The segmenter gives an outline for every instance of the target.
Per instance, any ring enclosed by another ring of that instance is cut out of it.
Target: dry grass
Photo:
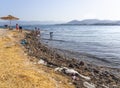
[[[48,68],[44,66],[37,65],[31,64],[29,60],[27,55],[24,54],[23,48],[19,43],[20,38],[23,38],[23,32],[22,34],[17,32],[18,31],[7,31],[4,35],[0,36],[0,88],[74,88],[74,86],[69,84],[68,83],[68,79],[67,79],[64,77],[55,73],[54,72],[54,71],[49,68]]]

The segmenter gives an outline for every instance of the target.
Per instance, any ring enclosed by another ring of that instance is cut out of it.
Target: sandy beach
[[[28,53],[25,53],[25,48],[20,44],[20,40],[24,38],[26,36],[24,36],[27,31],[23,31],[23,33],[19,33],[18,31],[14,30],[12,30],[0,29],[0,88],[75,88],[71,83],[66,76],[63,76],[54,72],[54,70],[43,65],[37,64],[36,59],[35,57],[31,57],[26,54]]]

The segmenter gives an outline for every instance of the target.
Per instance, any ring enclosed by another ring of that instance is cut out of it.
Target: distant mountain
[[[119,20],[117,21],[109,20],[105,20],[91,19],[87,19],[83,20],[80,21],[78,20],[73,20],[69,22],[65,23],[57,21],[12,21],[11,24],[14,25],[17,23],[17,24],[22,25],[50,25],[54,24],[59,25],[120,25],[120,21]],[[8,21],[4,21],[0,20],[0,26],[2,26],[8,24],[9,26],[10,22]]]
[[[73,20],[64,24],[68,25],[120,25],[120,21],[115,21],[109,20],[105,20],[91,19],[86,19],[81,21],[75,20]]]

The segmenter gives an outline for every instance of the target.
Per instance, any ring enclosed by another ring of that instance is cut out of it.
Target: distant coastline
[[[57,25],[63,25],[68,26],[66,25],[71,26],[120,26],[120,24],[54,24]]]
[[[68,22],[53,21],[12,21],[12,25],[15,25],[17,23],[21,25],[78,25],[82,26],[83,25],[84,26],[89,25],[87,26],[91,25],[89,26],[93,25],[98,26],[96,25],[101,26],[120,26],[120,20],[105,20],[91,19],[85,19],[83,20],[72,20]],[[0,21],[0,26],[4,26],[5,24],[9,24],[9,22],[4,21]]]
[[[80,26],[85,25],[91,25],[98,26],[96,25],[101,26],[120,26],[120,21],[104,20],[92,19],[87,19],[79,21],[77,20],[73,20],[66,23],[58,24],[59,25],[82,25]]]

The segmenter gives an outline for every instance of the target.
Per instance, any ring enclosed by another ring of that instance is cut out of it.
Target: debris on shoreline
[[[0,29],[0,88],[75,88],[75,87],[72,83],[70,84],[69,78],[68,80],[66,76],[61,76],[63,75],[59,74],[56,73],[52,70],[53,69],[43,65],[38,65],[44,63],[44,60],[40,59],[37,62],[37,59],[29,56],[27,55],[29,54],[23,51],[27,50],[23,47],[28,43],[26,43],[23,41],[22,43],[19,41],[24,40],[24,34],[29,32],[30,31],[23,30],[23,32],[21,33],[15,30]],[[30,61],[33,60],[32,62]],[[34,62],[36,61],[37,63]]]
[[[61,67],[57,67],[56,69],[55,67],[55,71],[58,71],[66,73],[64,74],[72,75],[76,75],[81,77],[82,78],[87,79],[85,80],[90,80],[90,77],[84,76],[79,73],[73,69],[70,69],[66,67],[60,68]]]
[[[38,60],[38,64],[43,64],[54,69],[56,70],[54,71],[60,71],[60,73],[70,77],[70,78],[72,82],[76,87],[77,88],[120,88],[120,77],[117,76],[107,70],[109,68],[97,66],[92,64],[83,62],[84,61],[79,61],[76,59],[72,59],[66,58],[63,56],[59,54],[53,50],[52,51],[49,47],[42,44],[37,37],[37,36],[33,30],[31,33],[26,34],[26,38],[25,39],[26,43],[24,43],[24,45],[27,51],[29,56],[36,57]]]

